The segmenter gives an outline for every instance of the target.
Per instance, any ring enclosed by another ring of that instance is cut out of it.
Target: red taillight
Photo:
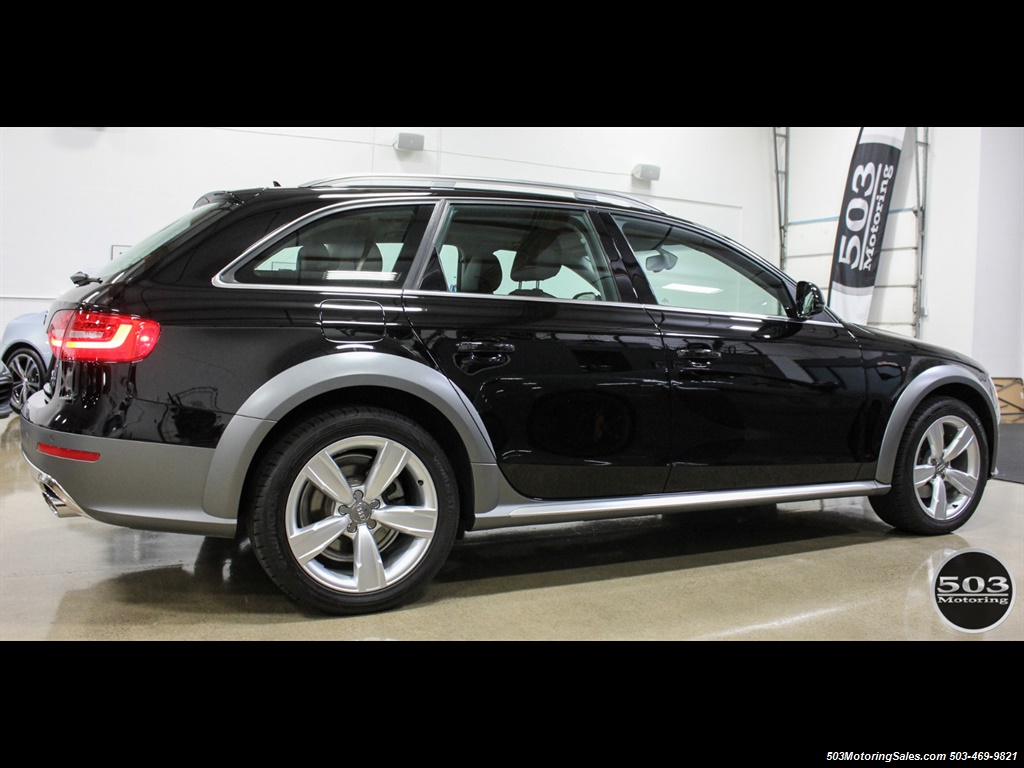
[[[89,362],[135,362],[143,359],[153,350],[159,337],[160,327],[158,323],[137,317],[106,312],[96,312],[81,310],[62,310],[55,313],[49,325],[49,343],[57,360]]]

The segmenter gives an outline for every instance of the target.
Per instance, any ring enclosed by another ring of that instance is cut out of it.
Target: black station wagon
[[[993,382],[977,363],[947,350],[844,322],[824,306],[819,288],[791,278],[728,238],[618,193],[520,182],[442,177],[345,177],[302,185],[206,194],[191,211],[95,274],[80,273],[48,312],[49,341],[54,353],[48,382],[22,409],[23,451],[53,512],[135,528],[250,539],[259,562],[282,591],[303,606],[339,615],[389,609],[414,597],[439,571],[456,539],[467,531],[833,497],[868,496],[882,521],[922,535],[953,532],[974,514],[995,461],[998,416]]]

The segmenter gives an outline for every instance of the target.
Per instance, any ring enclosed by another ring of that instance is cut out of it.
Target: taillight
[[[61,310],[53,314],[48,330],[49,342],[56,359],[67,361],[96,362],[135,362],[143,359],[154,349],[160,333],[160,325],[154,321],[132,316],[82,310]]]

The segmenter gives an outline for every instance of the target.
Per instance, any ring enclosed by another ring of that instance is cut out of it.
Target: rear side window
[[[335,287],[345,286],[400,287],[409,269],[425,229],[432,206],[385,206],[342,212],[322,217],[296,229],[274,243],[236,270],[232,278],[239,283]]]
[[[543,207],[454,204],[450,208],[437,249],[447,289],[451,292],[596,301],[617,301],[618,296],[609,264],[587,214],[582,211]]]
[[[785,316],[789,298],[784,282],[773,272],[757,261],[734,251],[717,242],[696,235],[685,229],[661,222],[616,215],[614,217],[646,277],[659,305],[718,312],[778,316]]]

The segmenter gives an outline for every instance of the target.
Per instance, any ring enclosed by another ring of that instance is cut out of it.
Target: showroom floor
[[[990,551],[1009,567],[1018,591],[1024,583],[1024,484],[993,480],[975,517],[955,535],[933,538],[899,535],[877,520],[864,499],[782,505],[775,509],[726,511],[472,534],[456,544],[448,563],[420,601],[399,611],[369,616],[334,618],[304,613],[287,600],[263,574],[248,547],[221,540],[120,529],[81,518],[57,519],[47,509],[20,455],[17,417],[0,422],[0,640],[937,640],[1024,640],[1024,610],[1019,599],[1002,624],[983,633],[965,633],[944,623],[932,603],[932,576],[949,554],[970,547]]]

